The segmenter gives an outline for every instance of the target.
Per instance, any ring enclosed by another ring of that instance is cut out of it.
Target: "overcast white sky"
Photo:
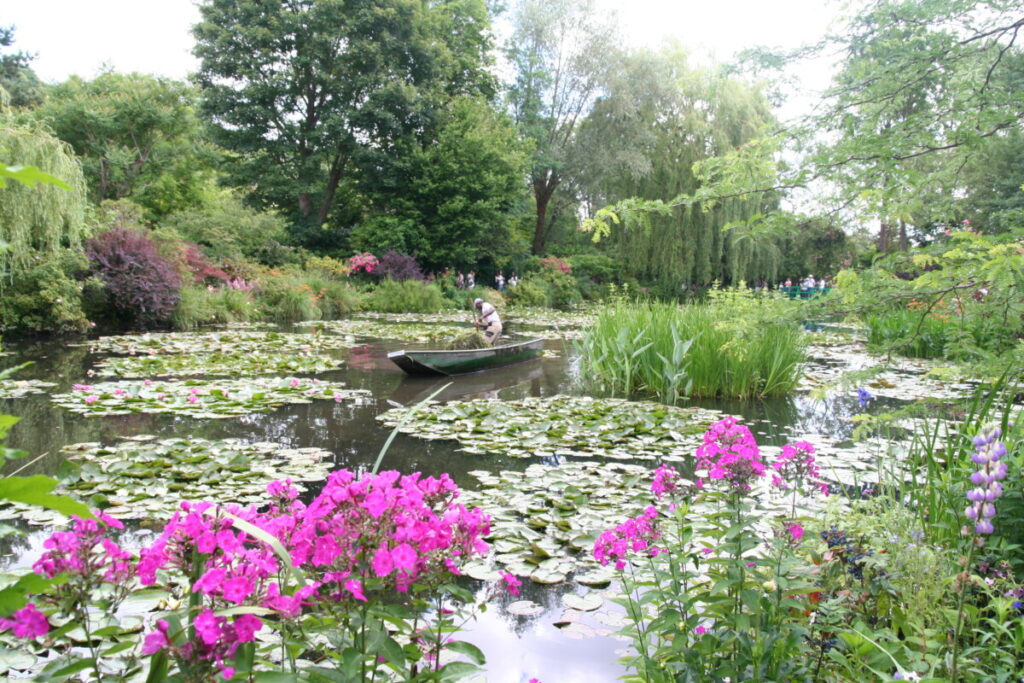
[[[190,30],[200,15],[193,0],[24,0],[20,2],[1,0],[0,25],[16,25],[16,48],[39,55],[32,66],[44,81],[61,81],[73,74],[93,78],[105,65],[122,72],[136,71],[183,79],[198,66],[191,53],[193,41]],[[667,39],[676,39],[686,47],[724,61],[743,48],[762,45],[792,48],[820,37],[838,12],[839,4],[832,0],[596,0],[600,6],[617,11],[626,39],[634,44],[656,46]],[[825,87],[829,67],[822,65],[801,70],[810,89]]]

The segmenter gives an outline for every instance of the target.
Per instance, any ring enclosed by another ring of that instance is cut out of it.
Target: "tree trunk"
[[[327,186],[325,192],[318,214],[318,226],[324,225],[338,188],[346,165],[345,161],[340,154],[335,157],[329,173]]]
[[[892,244],[892,226],[885,222],[881,222],[878,241],[878,251],[883,254],[890,252]]]
[[[540,256],[544,250],[548,225],[547,214],[549,202],[560,181],[555,174],[550,172],[543,178],[534,178],[533,187],[535,196],[536,212],[535,231],[532,246],[532,254]]]
[[[907,251],[909,248],[909,241],[906,228],[906,222],[902,219],[899,220],[899,251]]]

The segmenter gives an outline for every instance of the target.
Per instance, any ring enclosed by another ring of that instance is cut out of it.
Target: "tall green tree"
[[[17,182],[0,185],[0,243],[7,247],[0,250],[0,289],[13,277],[34,264],[39,257],[49,258],[68,248],[79,248],[88,230],[85,213],[87,203],[85,182],[79,162],[70,147],[37,125],[16,124],[11,117],[0,113],[0,147],[6,159],[17,160],[19,166],[32,167],[62,181],[62,186],[48,184],[35,186],[35,179],[30,176],[28,184]]]
[[[196,110],[198,91],[186,83],[145,75],[107,72],[89,81],[75,77],[48,89],[46,101],[37,111],[37,115],[46,122],[59,138],[69,143],[81,159],[92,201],[130,199],[144,208],[148,218],[153,219],[200,204],[213,177],[219,153],[205,138]]]
[[[510,209],[522,193],[522,178],[527,168],[529,145],[520,139],[512,123],[479,98],[457,98],[439,119],[439,129],[434,139],[404,155],[400,177],[391,186],[379,186],[368,192],[375,205],[375,214],[353,231],[351,241],[353,247],[378,253],[390,248],[416,255],[421,265],[430,270],[451,266],[468,267],[476,263],[505,238]]]
[[[207,0],[200,5],[202,20],[194,29],[200,66],[197,79],[204,91],[203,110],[213,125],[216,140],[238,156],[229,169],[233,182],[250,189],[258,205],[283,210],[305,242],[318,243],[325,224],[347,207],[337,201],[347,197],[360,167],[407,149],[401,141],[429,130],[435,113],[452,97],[493,91],[493,78],[487,74],[490,17],[483,0],[295,0],[286,3],[257,0]]]
[[[13,107],[30,107],[39,104],[42,100],[42,83],[31,68],[30,64],[34,56],[23,51],[17,51],[6,54],[0,54],[0,89],[5,90],[9,98],[8,104]],[[0,26],[0,48],[8,48],[14,45],[15,26],[4,27]]]
[[[508,103],[522,134],[536,142],[530,179],[535,205],[535,216],[532,249],[536,255],[544,252],[548,234],[561,209],[576,206],[576,199],[572,192],[559,192],[560,188],[572,187],[582,166],[577,134],[580,126],[603,89],[610,67],[617,58],[614,24],[596,10],[593,0],[519,0],[512,11],[513,32],[507,47],[507,54],[514,70],[514,79],[507,93]]]
[[[585,177],[588,198],[598,206],[632,197],[665,202],[681,194],[698,193],[703,181],[695,169],[701,162],[744,145],[759,136],[774,121],[768,102],[760,88],[724,74],[719,67],[692,67],[685,52],[676,48],[658,52],[640,50],[626,57],[604,96],[597,101],[578,135],[581,147],[593,150]],[[733,198],[708,207],[675,206],[642,222],[614,232],[604,247],[616,254],[626,272],[644,281],[659,281],[668,289],[691,283],[754,281],[775,278],[781,257],[775,238],[747,230],[746,224],[757,215],[774,208],[777,197],[767,195],[747,198]],[[609,145],[608,140],[623,140],[622,145]]]
[[[602,214],[590,227],[605,231],[615,219],[674,206],[713,205],[725,198],[813,188],[829,209],[855,210],[863,217],[881,221],[880,244],[884,247],[904,243],[914,220],[932,222],[957,216],[959,200],[965,195],[961,173],[990,141],[1012,134],[1024,120],[1024,52],[1016,40],[1024,24],[1024,10],[1016,0],[863,0],[854,4],[839,30],[814,50],[800,52],[800,56],[817,53],[838,54],[841,59],[835,80],[811,116],[778,129],[774,134],[702,165],[705,181],[697,192],[679,195],[667,203],[620,203]],[[801,163],[787,167],[779,163],[784,149],[800,154]],[[926,208],[921,198],[930,194],[935,198]],[[949,188],[940,194],[933,188]]]

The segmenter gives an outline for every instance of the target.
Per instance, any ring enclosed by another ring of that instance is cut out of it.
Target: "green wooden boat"
[[[479,349],[459,350],[402,350],[389,353],[388,358],[404,371],[412,375],[452,375],[492,369],[537,358],[542,353],[544,342],[543,338],[518,343]]]

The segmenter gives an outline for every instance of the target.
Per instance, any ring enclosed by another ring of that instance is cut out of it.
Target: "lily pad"
[[[245,330],[234,330],[207,332],[181,332],[134,334],[102,337],[88,343],[89,350],[94,353],[106,353],[126,355],[154,355],[191,353],[198,354],[255,352],[308,353],[317,350],[346,348],[352,345],[342,337],[319,334],[282,333],[273,331]]]
[[[120,357],[112,357],[96,364],[100,375],[127,378],[151,377],[238,376],[254,376],[298,373],[309,374],[338,369],[344,363],[339,359],[316,355],[311,352],[274,353],[261,351],[233,351],[196,354],[190,353]]]
[[[544,607],[530,600],[523,600],[510,603],[505,610],[510,614],[517,616],[530,617],[539,615],[546,611]]]
[[[33,380],[24,380],[2,379],[0,382],[0,399],[7,399],[18,398],[34,394],[46,393],[47,389],[56,385],[55,383],[32,379]]]
[[[570,594],[562,595],[562,602],[569,608],[583,612],[591,611],[599,609],[604,603],[603,598],[595,593],[589,593],[584,595]]]
[[[400,427],[402,432],[424,439],[452,439],[461,443],[466,452],[520,457],[553,456],[603,457],[613,459],[684,460],[702,440],[702,435],[709,425],[723,416],[719,412],[698,408],[678,408],[655,403],[585,397],[557,396],[548,398],[529,398],[513,401],[491,399],[437,403],[416,408],[414,414]],[[396,427],[408,409],[400,408],[381,413],[377,418],[390,427]]]
[[[239,439],[209,440],[194,438],[156,440],[124,440],[112,446],[89,443],[73,444],[62,449],[62,454],[76,466],[60,484],[57,492],[71,495],[106,510],[115,517],[126,519],[164,518],[174,513],[181,500],[206,500],[244,504],[266,501],[265,486],[275,480],[292,479],[296,488],[303,489],[301,482],[323,481],[332,468],[333,456],[329,452],[313,448],[286,448],[274,443],[246,443]],[[46,513],[41,518],[40,509],[9,505],[0,509],[0,518],[27,518],[33,523],[53,523],[64,520],[55,513]]]
[[[52,395],[54,402],[74,412],[92,416],[117,415],[135,413],[170,413],[200,418],[222,418],[269,411],[283,404],[308,403],[314,400],[354,401],[361,402],[370,400],[370,391],[347,389],[342,382],[321,381],[316,379],[267,377],[210,381],[120,381],[77,386],[72,392]]]

